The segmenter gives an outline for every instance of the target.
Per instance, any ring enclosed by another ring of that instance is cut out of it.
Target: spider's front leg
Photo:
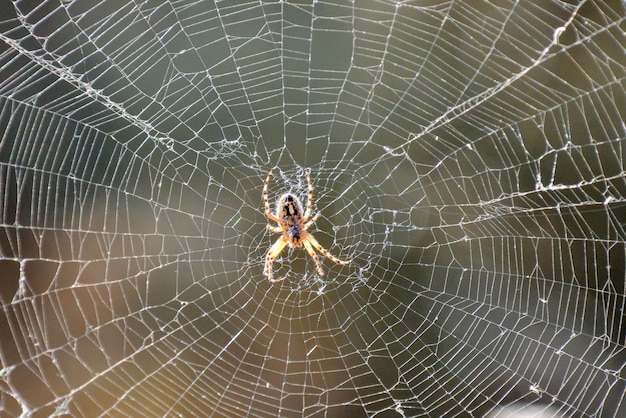
[[[312,246],[308,239],[304,239],[303,242],[305,248],[314,261],[316,266],[316,269],[319,275],[320,276],[324,276],[324,272],[321,266],[319,259]]]
[[[280,253],[288,243],[288,239],[283,236],[281,236],[273,245],[268,252],[265,264],[264,273],[268,278],[272,282],[278,282],[284,279],[273,280],[273,262],[275,258],[277,258]]]
[[[334,256],[327,250],[314,238],[312,234],[306,233],[304,239],[309,246],[314,248],[322,254],[337,264],[343,265],[347,265],[351,263],[352,259],[345,261],[339,259]]]

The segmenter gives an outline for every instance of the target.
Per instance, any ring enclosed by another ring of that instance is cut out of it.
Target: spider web
[[[625,287],[626,276],[625,7],[622,1],[544,2],[210,2],[20,1],[2,5],[0,24],[0,333],[0,411],[7,416],[382,416],[546,414],[568,416],[626,416]],[[271,206],[283,192],[306,197],[304,170],[311,169],[315,212],[321,215],[311,232],[334,256],[355,261],[343,267],[323,258],[323,278],[304,249],[285,250],[273,264],[283,281],[272,285],[263,275],[264,255],[279,235],[267,231],[261,192],[269,168],[275,168],[270,188]]]

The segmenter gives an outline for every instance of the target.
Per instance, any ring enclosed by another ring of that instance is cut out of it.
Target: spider
[[[332,255],[307,231],[319,217],[319,212],[311,218],[313,194],[313,189],[308,171],[305,172],[308,189],[306,210],[303,214],[302,206],[298,198],[290,193],[283,194],[276,203],[276,214],[271,213],[268,198],[268,187],[272,173],[270,169],[263,190],[263,197],[265,208],[265,214],[269,220],[276,222],[278,226],[267,225],[268,229],[273,232],[282,234],[269,250],[266,257],[264,273],[270,281],[275,283],[281,281],[285,278],[273,279],[273,262],[288,243],[291,248],[304,246],[307,251],[314,261],[319,275],[323,277],[324,273],[314,248],[322,254],[338,264],[343,265],[349,264],[353,260],[343,261],[338,259]]]

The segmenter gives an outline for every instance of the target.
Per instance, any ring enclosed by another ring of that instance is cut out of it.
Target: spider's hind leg
[[[280,218],[279,218],[270,211],[270,207],[268,199],[268,190],[271,177],[272,173],[272,170],[270,170],[265,181],[263,189],[263,197],[265,212],[266,217],[273,221],[278,223],[281,222]]]
[[[313,218],[309,220],[304,224],[303,228],[305,231],[315,223],[318,218],[320,214],[318,212]]]
[[[310,170],[305,170],[305,174],[307,183],[308,190],[307,199],[307,203],[305,213],[303,217],[303,222],[306,222],[309,218],[311,214],[313,201],[313,189],[310,178],[309,171]]]

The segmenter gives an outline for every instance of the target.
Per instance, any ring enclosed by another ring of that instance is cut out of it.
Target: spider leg
[[[305,213],[302,219],[302,222],[307,222],[311,214],[312,208],[313,193],[313,189],[310,178],[309,174],[309,170],[305,170],[306,179],[308,187],[307,203]]]
[[[321,266],[319,259],[312,246],[308,239],[305,238],[303,241],[304,246],[309,254],[313,259],[315,263],[317,272],[320,276],[324,276],[324,272]]]
[[[346,265],[352,262],[352,260],[342,261],[337,258],[331,254],[324,248],[321,245],[313,236],[313,235],[305,231],[304,232],[303,239],[306,247],[307,242],[316,249],[322,254],[326,257],[330,259],[334,262],[341,265]]]
[[[268,224],[267,225],[267,229],[275,233],[282,233],[284,229],[279,226],[275,226]]]
[[[288,243],[288,239],[283,236],[281,236],[273,245],[268,252],[265,264],[264,273],[270,281],[275,282],[281,281],[283,279],[275,280],[272,279],[273,273],[273,261],[280,253]]]
[[[320,214],[318,212],[314,217],[304,224],[302,228],[304,231],[308,230],[308,228],[314,224],[318,218]]]
[[[281,221],[282,220],[275,215],[271,213],[268,198],[268,189],[270,180],[272,173],[272,172],[271,168],[264,184],[263,192],[263,196],[265,211],[265,215],[271,220],[275,222],[280,223]]]

